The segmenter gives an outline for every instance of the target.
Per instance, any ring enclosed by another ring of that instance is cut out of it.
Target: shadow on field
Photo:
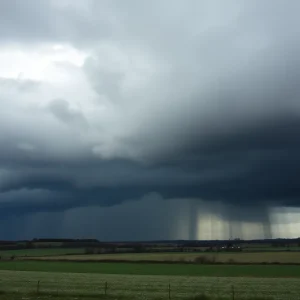
[[[229,297],[212,297],[205,294],[200,294],[193,297],[185,298],[185,300],[238,300],[241,298]],[[273,300],[273,298],[271,297],[250,297],[246,298],[244,297],[241,299],[246,300]]]
[[[0,299],[7,300],[17,300],[46,299],[54,298],[57,299],[81,300],[88,299],[123,300],[127,300],[140,299],[140,296],[132,296],[134,295],[128,296],[117,295],[93,294],[84,293],[86,294],[68,293],[64,292],[62,293],[36,292],[26,293],[14,292],[10,292],[0,291]],[[212,297],[205,294],[201,294],[191,297],[183,297],[180,299],[187,300],[239,300],[239,297]],[[247,298],[243,297],[242,300],[274,300],[270,297],[251,297]],[[165,296],[165,299],[171,300],[173,298]],[[158,299],[162,300],[163,298],[159,297]],[[175,294],[174,298],[178,299]],[[150,299],[156,300],[154,297]]]
[[[181,264],[190,265],[196,264],[211,265],[292,265],[300,265],[300,262],[281,262],[277,261],[247,262],[243,262],[237,261],[231,258],[226,261],[217,261],[214,257],[210,258],[203,256],[197,256],[194,260],[188,261],[182,258],[177,260],[149,260],[145,259],[141,260],[116,259],[99,259],[95,260],[91,259],[80,260],[76,259],[50,259],[52,260],[45,259],[33,258],[21,259],[17,259],[17,261],[27,261],[58,262],[63,262],[84,263],[121,263],[144,264],[158,264],[183,265]]]
[[[39,293],[35,292],[24,293],[18,292],[8,292],[0,291],[0,299],[9,300],[22,300],[27,299],[25,300],[38,299],[62,299],[66,300],[67,299],[73,300],[93,299],[120,300],[126,300],[133,299],[133,297],[125,296],[116,296],[100,294],[90,294],[86,293],[84,294],[72,293],[60,292],[58,293],[40,292]]]

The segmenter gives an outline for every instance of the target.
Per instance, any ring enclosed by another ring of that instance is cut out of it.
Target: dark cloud
[[[112,207],[129,203],[151,193],[156,193],[162,199],[203,199],[211,203],[222,202],[230,206],[257,207],[263,212],[260,216],[253,207],[252,216],[264,224],[264,236],[270,236],[268,209],[274,206],[300,206],[300,189],[297,183],[300,167],[298,131],[300,127],[299,79],[300,71],[298,25],[299,1],[263,1],[190,1],[186,3],[153,1],[143,5],[138,1],[65,1],[48,0],[22,2],[9,0],[0,2],[1,25],[0,32],[0,86],[2,90],[0,117],[0,207],[2,214],[13,215],[51,213],[55,214],[79,208],[85,210],[92,206]],[[195,237],[196,222],[191,212],[189,237]],[[227,219],[234,219],[232,215],[222,210]],[[246,220],[248,216],[240,214]]]
[[[88,125],[87,121],[81,111],[77,109],[71,108],[69,103],[66,101],[62,99],[57,99],[53,100],[49,103],[48,108],[53,114],[56,118],[63,122],[70,123],[74,126],[79,126],[79,128],[86,128]]]
[[[247,207],[248,213],[234,206],[212,201],[204,202],[197,199],[164,199],[156,194],[149,194],[136,201],[131,201],[109,207],[90,206],[83,208],[75,208],[61,212],[32,212],[24,216],[14,214],[9,218],[1,217],[1,230],[4,226],[10,229],[2,232],[0,236],[17,237],[32,239],[37,236],[48,237],[68,237],[72,238],[87,237],[97,238],[108,241],[115,240],[136,240],[181,239],[206,239],[247,238],[256,238],[271,237],[265,228],[269,227],[271,235],[276,233],[276,229],[270,223],[266,209],[262,206],[258,211],[257,207]],[[52,227],[46,232],[43,228]],[[291,222],[291,217],[285,220]],[[13,222],[16,226],[11,226]]]

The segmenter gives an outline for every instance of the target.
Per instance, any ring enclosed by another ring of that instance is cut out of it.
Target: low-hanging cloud
[[[45,0],[22,3],[23,9],[20,15],[20,3],[8,0],[1,2],[0,14],[5,14],[5,24],[0,31],[0,61],[3,67],[0,73],[0,86],[3,91],[0,97],[0,208],[8,212],[14,209],[29,212],[43,210],[64,210],[75,207],[98,205],[111,206],[155,192],[166,198],[196,198],[245,205],[254,204],[300,206],[300,189],[298,183],[300,164],[298,130],[300,126],[300,89],[298,83],[300,72],[298,21],[299,2],[292,0],[287,3],[280,1],[196,1],[152,1],[143,5],[138,1],[68,1]]]

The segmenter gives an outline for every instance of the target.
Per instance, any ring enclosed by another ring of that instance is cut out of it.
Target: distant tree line
[[[238,239],[232,240],[200,241],[179,241],[131,242],[127,242],[109,243],[100,241],[96,239],[57,239],[53,238],[49,239],[43,238],[36,238],[32,240],[14,241],[0,241],[0,250],[12,250],[38,248],[84,248],[86,253],[104,253],[127,252],[137,253],[148,252],[185,252],[208,251],[240,251],[243,246],[247,247],[250,245],[258,246],[279,247],[300,246],[300,238],[296,239],[284,239],[262,240],[258,240],[246,241]]]

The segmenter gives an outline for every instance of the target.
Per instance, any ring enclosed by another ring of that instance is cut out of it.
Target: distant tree
[[[144,249],[143,245],[139,244],[134,247],[134,252],[139,253],[144,252],[145,249]]]
[[[112,252],[110,253],[116,253],[117,251],[117,247],[111,247],[110,251]]]
[[[33,248],[34,246],[32,242],[30,241],[26,241],[25,246],[27,249]]]
[[[97,254],[103,254],[104,253],[104,249],[102,248],[98,248],[97,250]]]
[[[84,253],[87,254],[94,254],[95,252],[93,248],[85,248]]]

